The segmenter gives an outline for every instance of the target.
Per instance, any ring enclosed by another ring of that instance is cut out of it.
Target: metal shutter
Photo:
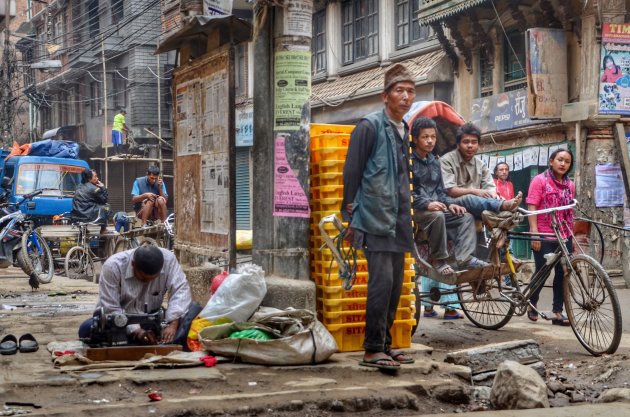
[[[236,149],[236,221],[237,229],[242,230],[247,230],[251,229],[251,223],[250,202],[251,198],[250,179],[250,147],[240,147]]]

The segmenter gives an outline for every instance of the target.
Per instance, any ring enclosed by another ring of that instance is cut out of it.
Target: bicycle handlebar
[[[0,203],[0,207],[14,206],[17,207],[27,200],[31,200],[34,197],[43,193],[44,189],[39,189],[27,194],[24,194],[20,200],[21,201],[15,202],[8,202],[1,204]]]
[[[530,211],[519,207],[517,210],[521,214],[525,216],[529,216],[554,212],[568,210],[574,208],[577,204],[577,200],[573,199],[571,204],[564,206],[550,208],[539,210]]]

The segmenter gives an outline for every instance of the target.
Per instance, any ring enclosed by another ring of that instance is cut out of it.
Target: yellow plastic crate
[[[325,148],[315,149],[311,150],[311,162],[316,163],[327,160],[345,160],[347,155],[348,147],[329,147]]]
[[[328,186],[310,187],[310,195],[312,200],[327,199],[334,198],[343,199],[343,185],[326,185]],[[341,204],[335,209],[339,212]]]
[[[345,134],[349,135],[355,127],[355,125],[326,124],[320,123],[311,123],[310,126],[310,135],[311,137],[319,135],[336,135]]]
[[[311,269],[316,273],[327,274],[330,272],[332,274],[338,274],[339,268],[338,264],[334,260],[331,265],[330,261],[318,261],[311,265]],[[367,260],[361,259],[357,261],[357,274],[363,273],[367,274],[368,271],[367,266]],[[321,283],[317,285],[322,285]]]
[[[316,299],[317,309],[323,313],[333,312],[366,310],[366,304],[367,300],[366,296],[361,298],[326,299],[320,298]],[[398,307],[396,308],[412,308],[415,304],[415,296],[411,294],[409,295],[401,295]]]
[[[332,134],[311,135],[311,141],[310,146],[312,151],[324,148],[337,147],[343,147],[348,148],[350,141],[350,135],[341,133],[342,134]]]
[[[351,289],[346,291],[342,286],[329,286],[321,285],[316,287],[316,297],[322,299],[337,299],[360,298],[367,298],[368,290],[368,285],[366,284],[359,285],[355,283]],[[401,295],[410,295],[415,284],[410,282],[403,284]]]
[[[340,352],[362,351],[365,334],[365,323],[348,323],[346,324],[331,324],[326,326],[335,339],[337,343]],[[411,329],[416,324],[413,318],[408,320],[395,320],[391,330],[392,340],[392,348],[408,348],[411,344]]]
[[[348,311],[323,313],[318,318],[325,326],[331,325],[355,323],[365,323],[365,310],[361,311]],[[414,312],[413,308],[401,308],[396,311],[395,320],[412,320]]]
[[[311,175],[311,181],[310,183],[311,187],[328,186],[343,186],[343,176],[342,172],[326,172],[328,173],[323,173]]]
[[[322,198],[318,199],[311,199],[310,204],[311,202],[311,210],[314,212],[320,212],[340,210],[342,203],[343,198]]]
[[[313,281],[315,281],[316,285],[322,286],[335,287],[339,287],[343,285],[343,280],[339,277],[338,272],[332,272],[330,275],[326,272],[323,273],[311,272],[311,277]],[[358,272],[355,279],[354,285],[363,285],[367,284],[368,280],[368,272]],[[311,263],[322,262],[320,261],[315,261]]]
[[[338,264],[334,260],[330,251],[326,249],[319,251],[319,247],[311,249],[311,279],[315,281],[316,285],[331,286],[342,286],[343,282],[338,274],[339,268]],[[355,285],[362,285],[368,283],[367,261],[363,259],[357,259],[357,269]],[[415,274],[414,270],[408,269],[407,268],[404,272],[403,284],[412,283]]]
[[[318,175],[330,173],[335,174],[343,173],[345,162],[345,158],[340,160],[324,160],[316,162],[311,162],[310,167],[311,175]]]

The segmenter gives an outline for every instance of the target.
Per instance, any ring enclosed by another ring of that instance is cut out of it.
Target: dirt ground
[[[57,374],[60,383],[56,387],[54,379],[45,385],[13,387],[11,377],[18,375],[23,379],[24,367],[16,366],[16,360],[40,363],[46,368],[51,361],[44,345],[52,340],[72,340],[80,323],[90,315],[97,295],[97,286],[91,283],[58,279],[34,292],[28,288],[25,277],[17,278],[0,277],[0,303],[20,307],[14,311],[0,310],[0,338],[9,332],[18,335],[28,332],[35,334],[42,346],[37,353],[0,356],[0,368],[4,370],[0,378],[0,398],[5,402],[34,403],[45,407],[40,411],[28,406],[16,406],[24,410],[40,413],[47,408],[67,408],[69,415],[78,415],[78,409],[99,404],[126,406],[125,415],[133,417],[144,415],[166,415],[189,416],[214,415],[313,416],[332,416],[344,412],[359,416],[403,416],[437,413],[474,411],[487,408],[488,404],[483,402],[461,405],[436,400],[427,392],[395,388],[396,384],[405,379],[424,378],[435,382],[452,376],[429,370],[404,368],[396,376],[361,370],[348,372],[348,368],[331,366],[276,368],[234,364],[218,367],[224,377],[219,379],[159,380],[148,383],[126,380],[104,382],[93,375],[75,375]],[[423,318],[412,341],[434,348],[430,358],[441,363],[448,352],[491,343],[532,338],[540,344],[547,369],[548,379],[557,380],[574,387],[589,403],[607,388],[626,387],[630,378],[630,337],[627,332],[630,321],[630,313],[624,310],[624,335],[617,354],[597,358],[590,356],[578,342],[569,327],[554,326],[543,320],[533,323],[522,317],[516,317],[504,328],[498,331],[488,331],[476,328],[467,320],[445,321],[440,318]],[[178,398],[184,401],[177,405],[153,407],[147,396],[150,391],[157,391],[167,398]],[[367,396],[357,394],[348,388],[367,379],[377,383]],[[208,398],[203,408],[185,405],[187,400]],[[619,290],[622,307],[630,303],[630,290]],[[235,394],[252,396],[246,402],[229,400]],[[281,402],[265,396],[267,392],[281,393]],[[540,306],[548,300],[550,290],[545,288]],[[310,382],[310,389],[295,390],[304,381]],[[61,384],[68,378],[76,378],[74,385]],[[114,408],[111,415],[121,415]],[[135,410],[134,405],[145,406]],[[362,354],[356,353],[356,361]]]

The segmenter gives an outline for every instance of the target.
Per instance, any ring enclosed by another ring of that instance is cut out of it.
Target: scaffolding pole
[[[104,48],[104,35],[101,35],[101,50],[103,73],[103,88],[104,108],[103,112],[104,118],[104,126],[103,133],[105,137],[104,138],[103,144],[105,152],[105,187],[109,186],[108,185],[108,134],[107,136],[108,128],[107,120],[108,114],[107,109],[108,105],[107,94],[107,88],[106,65],[105,55]]]

